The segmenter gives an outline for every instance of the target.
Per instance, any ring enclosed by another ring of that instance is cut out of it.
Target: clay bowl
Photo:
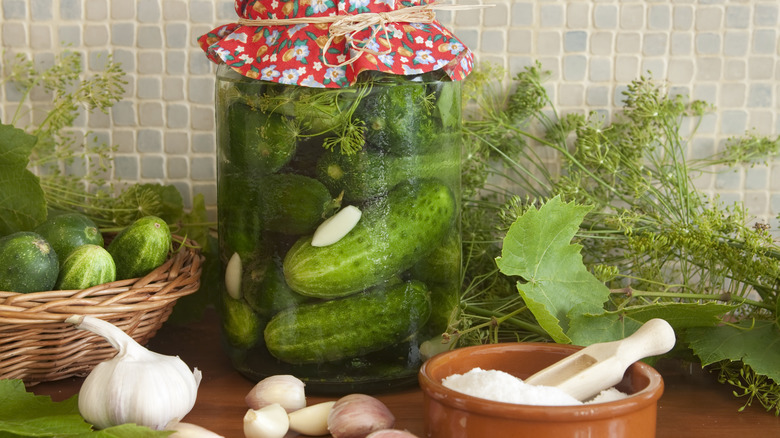
[[[572,406],[535,406],[498,402],[471,396],[444,387],[441,383],[442,379],[453,374],[463,374],[476,367],[503,371],[523,379],[577,351],[580,347],[568,345],[537,343],[503,343],[460,348],[434,356],[424,363],[419,372],[418,378],[424,399],[425,436],[432,438],[540,438],[608,437],[613,438],[655,438],[657,403],[663,392],[663,381],[659,373],[649,365],[639,362],[630,366],[617,388],[630,396],[621,400],[603,403]]]

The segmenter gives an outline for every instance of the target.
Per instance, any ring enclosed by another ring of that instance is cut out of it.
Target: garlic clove
[[[289,430],[289,419],[287,413],[283,407],[277,403],[274,403],[257,410],[251,409],[247,410],[243,420],[243,427],[245,438],[283,438]]]
[[[274,375],[266,378],[257,383],[249,392],[245,397],[245,401],[248,407],[255,410],[271,404],[278,403],[289,413],[306,407],[306,398],[304,388],[305,384],[299,379],[291,375]]]
[[[358,223],[362,215],[361,210],[354,206],[346,206],[331,217],[322,222],[315,231],[312,238],[311,245],[317,247],[321,247],[331,245],[339,241],[351,231]]]
[[[320,436],[329,434],[327,419],[332,407],[336,401],[330,401],[312,405],[295,411],[288,414],[290,425],[290,429],[301,434],[309,436]]]
[[[235,299],[240,299],[242,295],[241,291],[242,261],[240,255],[236,252],[231,257],[226,265],[224,282],[225,284],[225,289],[229,296]]]
[[[112,359],[99,363],[85,379],[79,391],[78,404],[80,413],[88,422],[101,429],[126,423],[133,423],[162,431],[171,421],[182,419],[194,406],[202,373],[197,368],[192,371],[179,357],[157,354],[141,346],[119,328],[110,323],[93,317],[73,315],[65,320],[78,328],[89,331],[101,336],[117,349],[118,353]]]
[[[174,431],[168,438],[224,438],[224,437],[200,426],[189,423],[181,422],[174,420],[165,427],[165,430]]]
[[[386,405],[379,400],[371,396],[363,394],[350,394],[338,399],[331,409],[327,419],[329,431],[334,438],[364,438],[373,431],[392,428],[396,419]]]

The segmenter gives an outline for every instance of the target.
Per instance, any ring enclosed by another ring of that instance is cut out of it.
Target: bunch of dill
[[[777,321],[780,289],[780,247],[773,240],[768,224],[752,223],[742,204],[728,204],[700,193],[694,182],[698,176],[732,166],[766,163],[780,155],[780,140],[750,134],[729,140],[721,151],[710,156],[690,158],[686,152],[703,116],[714,109],[702,101],[687,101],[685,96],[671,94],[647,76],[631,82],[624,93],[624,107],[614,121],[606,121],[599,113],[559,115],[543,87],[545,74],[538,63],[516,75],[508,87],[495,68],[479,69],[468,79],[463,95],[471,97],[465,108],[464,133],[466,149],[463,183],[466,194],[462,223],[466,265],[462,315],[450,334],[465,343],[546,338],[516,291],[517,278],[508,278],[496,269],[495,260],[508,227],[529,208],[556,196],[593,208],[581,225],[576,240],[582,247],[583,262],[612,292],[606,311],[673,302],[694,303],[719,302],[733,304],[733,310],[722,317],[724,323],[749,320]],[[751,388],[750,400],[757,399],[767,408],[780,412],[780,388],[770,379],[758,388],[745,382],[767,379],[736,358],[717,365],[722,380],[740,388]]]

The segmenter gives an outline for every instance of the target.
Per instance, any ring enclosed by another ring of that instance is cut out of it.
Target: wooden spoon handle
[[[630,336],[618,341],[593,344],[575,353],[536,373],[525,380],[526,383],[536,385],[555,386],[581,401],[588,400],[603,390],[613,386],[621,381],[626,369],[633,363],[640,359],[665,353],[672,349],[676,341],[674,330],[668,322],[662,319],[651,319]]]

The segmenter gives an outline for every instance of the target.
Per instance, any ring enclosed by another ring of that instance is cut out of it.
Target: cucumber
[[[107,250],[113,258],[116,266],[116,278],[120,280],[144,276],[165,262],[171,247],[172,236],[167,223],[158,217],[154,216],[146,216],[137,220],[117,234],[108,246]]]
[[[449,233],[435,247],[429,254],[414,265],[410,270],[411,277],[419,280],[429,285],[433,283],[451,284],[454,280],[459,283],[462,265],[462,249],[460,233]]]
[[[220,178],[218,189],[218,234],[221,241],[222,252],[221,257],[225,263],[234,253],[238,253],[245,265],[250,261],[262,257],[264,244],[263,227],[261,216],[262,206],[258,186],[248,179],[232,174],[222,174]]]
[[[222,304],[221,321],[223,333],[228,343],[236,348],[245,349],[249,348],[256,344],[262,337],[263,326],[265,321],[260,318],[245,301],[232,298],[226,294],[222,294]]]
[[[244,288],[243,293],[244,298],[250,306],[260,315],[271,316],[287,308],[301,304],[311,299],[291,290],[285,282],[280,263],[271,263],[261,283],[252,287]]]
[[[449,148],[444,150],[426,154],[396,156],[375,151],[365,150],[349,155],[338,152],[327,152],[322,156],[317,164],[318,179],[335,195],[343,192],[343,200],[347,202],[361,201],[385,194],[398,183],[412,179],[436,177],[451,185],[459,184],[461,171],[460,152],[459,148]]]
[[[378,198],[364,208],[361,220],[348,234],[334,244],[322,247],[311,246],[312,236],[305,236],[298,240],[286,254],[283,264],[285,278],[290,288],[303,295],[322,298],[334,298],[348,295],[364,290],[408,269],[435,247],[448,232],[455,232],[456,200],[448,186],[434,179],[425,179],[414,183],[406,182],[397,185],[386,197]]]
[[[282,311],[272,318],[264,330],[264,337],[267,348],[272,355],[282,361],[295,364],[306,364],[326,362],[355,357],[383,349],[407,338],[423,326],[428,318],[431,310],[427,290],[423,282],[411,281],[387,287],[380,287],[341,299],[302,305]]]
[[[229,143],[228,156],[223,158],[235,166],[262,175],[276,172],[291,160],[296,150],[296,139],[298,132],[293,122],[286,117],[275,113],[267,113],[256,110],[243,103],[235,102],[228,109],[228,123]]]
[[[26,231],[13,233],[0,239],[0,291],[27,293],[52,290],[56,282],[59,271],[59,263],[57,255],[50,243],[37,233]]]
[[[85,244],[75,249],[65,260],[61,267],[58,279],[56,285],[56,289],[67,290],[85,289],[97,285],[114,281],[116,277],[116,269],[114,261],[109,252],[101,246],[90,244]]]
[[[432,336],[439,335],[447,330],[450,321],[455,321],[460,309],[461,273],[461,259],[462,253],[460,233],[450,233],[445,238],[433,251],[419,261],[408,271],[411,278],[424,282],[429,287],[432,306],[432,312],[427,328]]]
[[[60,265],[62,265],[67,257],[78,247],[86,244],[90,244],[100,246],[104,246],[104,239],[97,226],[89,217],[79,213],[65,213],[48,219],[42,223],[33,230],[51,244],[58,256]]]
[[[410,83],[381,84],[375,85],[370,94],[362,98],[356,111],[357,117],[364,117],[366,143],[368,147],[397,155],[412,154],[422,151],[431,151],[437,142],[437,131],[431,111],[433,102],[424,83]]]
[[[333,201],[327,188],[318,180],[305,176],[285,173],[272,175],[262,178],[260,183],[262,203],[261,211],[263,228],[270,231],[293,235],[298,235],[312,232],[333,207]]]

